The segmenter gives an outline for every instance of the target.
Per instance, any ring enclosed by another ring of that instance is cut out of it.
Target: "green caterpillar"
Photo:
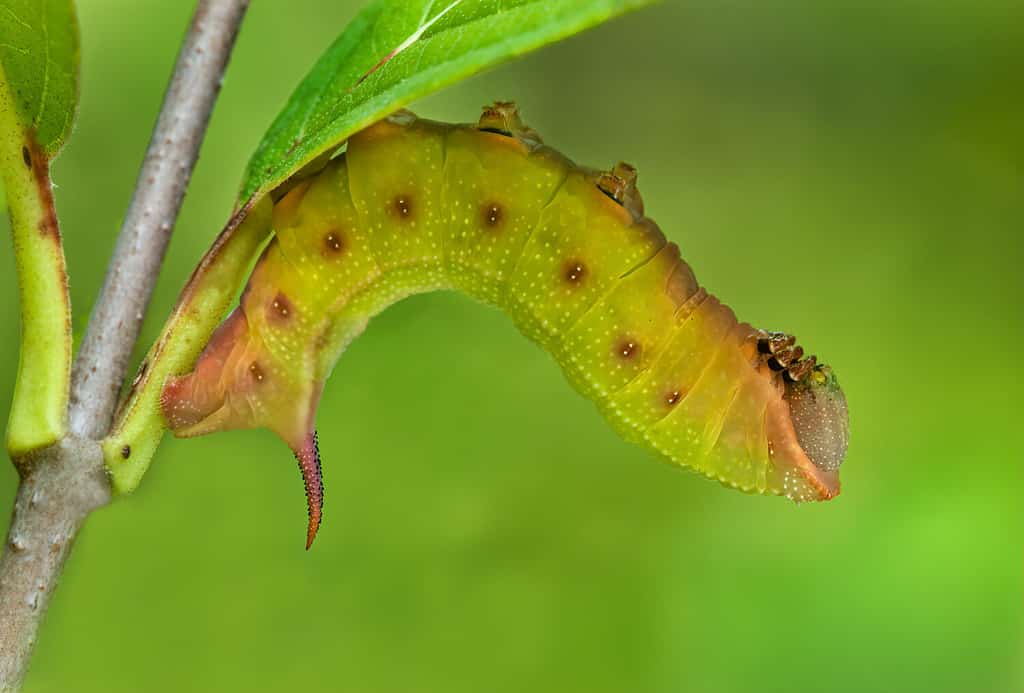
[[[838,469],[846,453],[849,431],[845,398],[829,368],[806,358],[791,336],[759,330],[738,322],[730,309],[700,287],[678,250],[644,214],[633,168],[621,163],[607,173],[581,167],[544,145],[535,132],[523,125],[513,104],[497,103],[485,110],[477,125],[451,125],[422,120],[403,110],[350,138],[345,152],[277,197],[272,216],[274,237],[257,264],[238,306],[216,331],[190,374],[169,379],[161,395],[161,409],[175,435],[188,436],[235,428],[268,427],[291,447],[302,470],[309,507],[308,549],[321,522],[323,492],[314,419],[323,384],[341,353],[379,311],[410,294],[452,287],[505,310],[524,334],[552,353],[576,390],[592,400],[621,435],[675,462],[742,491],[785,495],[796,500],[825,500],[839,493]]]

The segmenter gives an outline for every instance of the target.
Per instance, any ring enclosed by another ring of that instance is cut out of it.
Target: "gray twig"
[[[16,497],[6,543],[0,562],[0,691],[18,690],[27,669],[36,640],[39,627],[77,533],[88,514],[109,501],[110,488],[104,473],[102,451],[98,443],[69,436],[55,445],[33,454],[29,460],[22,459],[22,477]]]
[[[76,534],[90,512],[108,502],[111,494],[98,441],[107,433],[129,361],[201,143],[248,0],[199,0],[176,64],[103,285],[73,369],[68,416],[70,434],[57,444],[19,461],[21,479],[0,567],[0,691],[17,690],[25,674],[40,624]]]
[[[101,292],[93,310],[73,371],[69,409],[69,428],[75,435],[91,438],[102,437],[109,428],[128,364],[198,153],[237,31],[247,6],[247,0],[200,0],[173,74]]]

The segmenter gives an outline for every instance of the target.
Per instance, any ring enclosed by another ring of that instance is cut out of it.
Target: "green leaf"
[[[64,142],[71,129],[78,101],[78,72],[79,52],[77,20],[73,2],[69,0],[0,0],[0,62],[6,75],[18,116],[25,129],[33,131],[36,143],[51,160]]]
[[[412,101],[487,67],[568,36],[627,11],[649,4],[652,0],[430,0],[377,0],[362,10],[307,75],[262,140],[250,162],[240,193],[241,203],[272,190],[305,165],[344,142],[350,135]]]
[[[10,217],[21,309],[21,346],[17,378],[7,431],[7,450],[14,459],[55,442],[64,433],[70,375],[71,350],[70,307],[64,257],[52,192],[48,163],[56,155],[71,129],[77,103],[78,77],[78,28],[73,4],[68,0],[0,0],[0,172]]]

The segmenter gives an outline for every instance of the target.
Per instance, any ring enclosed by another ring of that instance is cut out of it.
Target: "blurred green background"
[[[504,316],[451,293],[412,298],[382,315],[340,361],[318,414],[327,486],[326,520],[313,551],[303,552],[305,512],[301,481],[288,450],[267,432],[228,433],[187,441],[167,440],[137,494],[94,515],[81,535],[44,627],[26,691],[248,690],[431,691],[1021,691],[1024,662],[1021,402],[1024,278],[1024,7],[1016,0],[861,2],[698,0],[645,10],[461,84],[417,105],[418,112],[441,120],[474,120],[485,101],[514,98],[547,141],[581,162],[604,166],[623,158],[638,166],[648,211],[681,247],[703,282],[757,326],[787,329],[834,366],[849,397],[854,432],[839,499],[800,507],[780,499],[745,496],[658,462],[616,438],[590,405],[572,392],[549,357],[518,335]],[[82,1],[83,81],[79,127],[54,169],[79,334],[103,274],[191,7],[189,2]],[[358,8],[356,1],[255,2],[247,18],[143,333],[149,346],[191,268],[228,213],[248,155],[297,81]],[[0,253],[1,325],[0,418],[6,419],[17,357],[17,310],[12,260]],[[12,467],[0,466],[0,507],[5,523],[16,480]]]

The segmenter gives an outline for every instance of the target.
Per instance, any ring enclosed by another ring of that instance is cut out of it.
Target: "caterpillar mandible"
[[[574,388],[594,402],[618,433],[671,461],[743,491],[784,495],[796,500],[827,500],[839,493],[838,470],[848,448],[849,428],[846,400],[830,368],[804,356],[792,336],[753,328],[700,286],[679,251],[645,215],[633,168],[623,163],[604,173],[582,167],[550,148],[520,120],[515,104],[499,102],[485,109],[477,125],[442,125],[402,111],[350,137],[344,152],[276,197],[272,219],[274,236],[255,267],[237,307],[214,333],[191,373],[168,379],[161,394],[161,409],[175,435],[190,436],[236,428],[268,427],[286,442],[300,462],[308,503],[307,549],[321,522],[323,490],[314,419],[323,385],[338,357],[375,314],[409,294],[450,288],[505,310],[523,333],[553,354]]]

